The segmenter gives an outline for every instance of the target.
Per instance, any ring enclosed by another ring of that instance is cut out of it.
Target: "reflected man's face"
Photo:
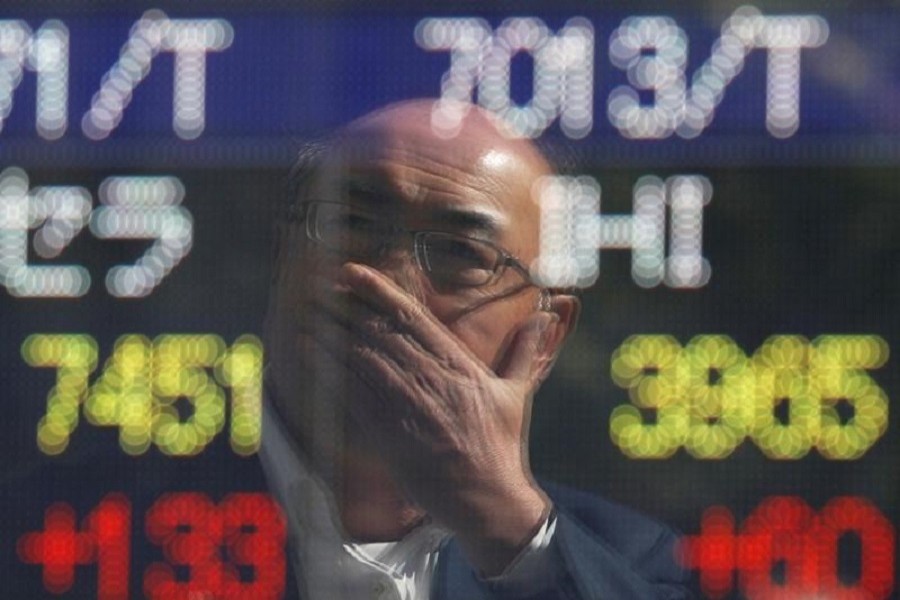
[[[340,203],[351,206],[350,218],[377,218],[397,228],[396,240],[383,250],[362,255],[310,240],[305,222],[296,223],[284,239],[278,277],[267,322],[270,376],[277,390],[282,414],[303,439],[322,434],[322,418],[336,418],[330,408],[338,408],[340,395],[378,393],[354,379],[333,355],[340,342],[324,349],[316,336],[341,334],[325,331],[324,306],[338,313],[363,309],[340,280],[340,265],[351,259],[377,268],[424,305],[485,365],[498,370],[513,331],[538,307],[540,291],[511,266],[501,269],[499,276],[488,285],[467,285],[440,277],[417,262],[412,231],[437,231],[485,241],[527,265],[536,258],[538,247],[539,207],[530,196],[533,182],[550,172],[545,162],[527,142],[506,140],[482,114],[473,111],[457,137],[443,140],[430,130],[430,103],[420,102],[392,107],[348,126],[322,156],[315,174],[301,192],[300,202]]]

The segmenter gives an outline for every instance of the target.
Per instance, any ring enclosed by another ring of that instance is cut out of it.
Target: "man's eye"
[[[342,214],[330,216],[324,223],[324,227],[330,230],[351,233],[368,233],[383,229],[383,226],[376,220],[364,215],[356,214]]]
[[[464,240],[450,240],[448,239],[436,244],[432,244],[432,249],[438,259],[453,264],[481,266],[488,266],[489,262],[485,254],[477,245]]]
[[[445,238],[431,240],[428,246],[428,266],[434,274],[442,279],[463,285],[479,285],[488,280],[492,276],[496,260],[496,253],[487,245],[481,244],[474,240]]]

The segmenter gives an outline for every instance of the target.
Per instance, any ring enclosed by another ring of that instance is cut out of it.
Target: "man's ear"
[[[578,297],[570,294],[552,294],[549,311],[555,313],[557,317],[548,327],[543,336],[541,346],[538,350],[537,365],[539,370],[538,381],[543,381],[549,374],[569,335],[573,333],[576,328],[581,311],[581,302]]]

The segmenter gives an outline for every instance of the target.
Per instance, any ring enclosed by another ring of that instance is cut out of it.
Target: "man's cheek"
[[[514,328],[507,327],[505,320],[501,317],[468,320],[464,326],[451,329],[463,344],[467,347],[487,366],[496,373],[502,369],[507,349],[510,343]]]
[[[362,381],[358,367],[354,368],[352,360],[347,354],[349,346],[345,343],[326,349],[315,335],[310,333],[299,333],[295,339],[292,367],[295,383],[316,401],[336,406],[345,407],[348,402],[362,401],[377,392],[375,385]]]

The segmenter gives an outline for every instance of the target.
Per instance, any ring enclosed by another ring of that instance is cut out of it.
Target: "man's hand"
[[[485,575],[497,575],[514,559],[547,516],[549,502],[532,481],[527,461],[527,431],[531,399],[553,357],[543,350],[546,336],[557,316],[546,312],[535,313],[513,334],[497,374],[481,361],[423,305],[382,273],[363,265],[348,263],[342,267],[343,301],[323,302],[317,307],[327,318],[314,328],[316,339],[376,393],[368,398],[347,398],[347,409],[376,444],[400,484],[432,517],[455,533],[472,563]]]

